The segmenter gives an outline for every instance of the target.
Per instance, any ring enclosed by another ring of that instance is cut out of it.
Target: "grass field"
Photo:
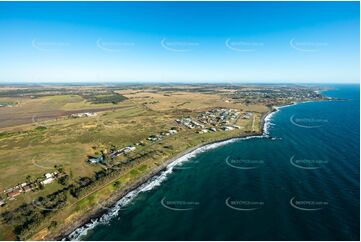
[[[15,106],[7,107],[0,107],[0,128],[5,128],[10,126],[14,126],[49,120],[79,112],[92,112],[119,108],[122,107],[122,103],[117,104],[109,103],[94,104],[87,101],[78,95],[57,95],[55,96],[47,96],[36,98],[32,98],[28,97],[24,98],[0,98],[0,102],[12,102],[17,104]]]
[[[81,177],[94,178],[95,173],[108,171],[115,167],[120,167],[118,171],[111,173],[104,178],[94,182],[77,197],[68,195],[65,206],[59,211],[52,213],[29,233],[17,237],[23,239],[40,239],[47,235],[59,232],[63,225],[77,220],[101,202],[110,198],[114,192],[124,189],[137,182],[172,157],[194,146],[211,141],[259,132],[262,115],[271,109],[262,103],[249,105],[233,102],[225,94],[234,91],[220,88],[215,93],[205,92],[183,91],[180,85],[181,90],[161,91],[149,88],[116,90],[116,92],[127,98],[116,104],[110,103],[93,104],[79,95],[48,95],[35,98],[27,97],[1,97],[0,101],[17,102],[16,106],[0,108],[0,169],[5,172],[0,173],[0,191],[24,182],[28,177],[36,178],[55,170],[55,166],[61,166],[69,177],[69,184],[78,184]],[[175,119],[187,116],[196,116],[197,112],[207,111],[214,108],[230,108],[243,112],[252,112],[252,117],[248,119],[237,119],[234,124],[242,128],[234,130],[200,134],[176,123]],[[62,189],[63,185],[54,182],[43,189],[22,194],[0,208],[0,213],[12,211],[25,203],[29,203],[40,196],[46,196]],[[126,155],[122,155],[104,165],[88,164],[85,159],[90,155],[108,154],[111,147],[121,148],[130,145],[136,146],[136,150]],[[0,240],[15,239],[14,227],[17,221],[0,224]],[[162,140],[155,142],[148,141],[147,137],[166,131],[176,126],[178,133],[171,136],[165,136]],[[96,116],[76,118],[69,117],[70,113],[87,112],[96,112]],[[49,227],[50,221],[57,221],[57,225]]]

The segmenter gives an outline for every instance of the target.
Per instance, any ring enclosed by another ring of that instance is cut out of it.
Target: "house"
[[[46,185],[52,183],[54,180],[53,175],[52,177],[51,173],[47,173],[45,174],[45,178],[42,182],[41,180],[41,184]]]
[[[252,113],[251,112],[247,112],[243,114],[241,118],[244,119],[249,119],[252,115]]]
[[[123,149],[121,149],[119,150],[113,151],[113,152],[109,154],[110,159],[111,158],[115,158],[114,157],[118,156],[123,153]]]
[[[31,185],[30,184],[22,187],[24,192],[28,192],[31,191]]]
[[[80,177],[79,184],[83,187],[88,186],[91,182],[92,184],[92,180],[88,177],[82,177],[81,179]]]
[[[9,198],[13,198],[21,194],[21,191],[19,190],[14,190],[12,191],[7,193],[7,195]]]
[[[48,178],[46,179],[42,181],[41,180],[41,184],[46,185],[52,183],[54,180],[54,178]]]
[[[21,187],[23,191],[23,192],[27,192],[31,191],[31,187],[32,189],[31,184],[26,183],[22,183],[21,186]]]
[[[127,147],[117,150],[109,154],[110,158],[113,158],[119,155],[124,153],[124,154],[134,150],[137,148],[133,146],[127,146]]]
[[[94,164],[103,162],[104,160],[104,159],[103,155],[101,155],[97,157],[89,156],[88,161],[90,164]]]
[[[127,153],[136,149],[136,147],[132,146],[128,146],[124,148],[124,153]]]
[[[154,135],[152,135],[148,137],[147,140],[152,141],[157,141],[158,139],[158,137]]]
[[[58,172],[51,172],[53,173],[48,173],[44,174],[45,178],[45,180],[41,181],[41,184],[46,185],[52,183],[55,179],[56,178],[58,177]]]
[[[65,174],[60,174],[60,173],[56,171],[52,173],[52,174],[54,178],[58,178],[64,175]]]
[[[47,173],[44,175],[46,179],[51,178],[54,176],[50,173]]]
[[[234,127],[228,126],[224,126],[223,125],[222,130],[227,131],[234,130]]]
[[[208,130],[207,129],[203,129],[200,131],[198,131],[199,134],[208,133]]]
[[[6,193],[10,192],[14,189],[13,188],[9,188],[7,189],[6,189],[2,192]]]

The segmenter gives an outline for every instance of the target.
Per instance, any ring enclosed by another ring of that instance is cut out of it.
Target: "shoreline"
[[[79,218],[73,223],[63,227],[56,235],[46,235],[42,240],[69,240],[69,237],[72,237],[71,240],[76,240],[84,234],[81,233],[96,226],[101,218],[113,209],[117,210],[128,203],[133,197],[131,197],[132,193],[136,196],[143,191],[142,186],[145,188],[153,182],[157,182],[157,178],[165,179],[168,174],[172,172],[173,167],[186,161],[195,153],[196,154],[203,149],[212,148],[210,146],[218,144],[217,147],[226,144],[226,143],[244,139],[257,138],[265,137],[270,138],[268,133],[269,123],[273,115],[278,112],[281,108],[291,106],[298,103],[292,103],[279,106],[270,107],[270,110],[262,115],[260,123],[261,131],[256,133],[248,134],[249,133],[228,138],[202,143],[187,149],[168,159],[164,163],[148,174],[138,180],[127,188],[126,189],[122,189],[116,192],[108,199],[101,204],[100,203],[85,214],[79,216]],[[121,203],[124,198],[125,204]],[[185,160],[179,160],[184,157],[185,157]],[[131,198],[127,200],[130,195]],[[160,184],[153,185],[156,186]]]
[[[155,178],[162,175],[162,172],[166,172],[168,167],[181,158],[204,147],[211,145],[218,144],[224,142],[255,137],[263,137],[263,132],[259,133],[255,133],[251,135],[246,134],[241,136],[237,136],[233,137],[200,144],[196,146],[190,148],[165,161],[163,164],[141,179],[137,181],[132,185],[125,189],[115,193],[112,197],[105,201],[101,204],[94,208],[82,217],[78,219],[76,223],[73,223],[62,230],[59,234],[52,236],[45,236],[42,240],[68,240],[68,237],[78,229],[80,229],[90,223],[92,223],[92,220],[97,219],[104,215],[111,210],[111,207],[115,206],[121,199],[126,198],[128,194],[144,185],[153,178]],[[178,163],[173,165],[175,166],[179,164]]]

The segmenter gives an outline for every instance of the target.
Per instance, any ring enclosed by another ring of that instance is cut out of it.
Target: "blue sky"
[[[116,81],[131,82],[260,82],[315,82],[319,83],[342,82],[359,82],[360,51],[359,46],[359,2],[0,2],[0,82],[112,82]]]

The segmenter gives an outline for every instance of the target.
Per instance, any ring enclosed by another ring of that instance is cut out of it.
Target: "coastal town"
[[[129,187],[139,185],[165,168],[174,157],[200,145],[241,136],[262,134],[262,117],[273,110],[272,106],[280,106],[299,101],[312,100],[328,100],[313,88],[286,87],[289,96],[280,95],[278,91],[284,87],[236,86],[219,85],[181,86],[174,85],[170,88],[166,86],[140,86],[96,88],[92,94],[88,88],[84,91],[78,87],[75,91],[71,86],[68,91],[56,87],[36,90],[21,90],[21,105],[1,108],[11,115],[23,115],[32,109],[36,100],[37,110],[44,108],[43,114],[37,112],[36,116],[50,117],[54,113],[60,114],[53,119],[32,121],[33,113],[20,120],[24,122],[30,116],[29,123],[15,131],[11,125],[0,133],[0,154],[3,160],[11,160],[25,168],[28,173],[11,173],[2,175],[0,201],[0,219],[11,228],[18,228],[13,234],[21,239],[32,238],[40,228],[45,226],[50,237],[65,225],[61,225],[66,217],[71,215],[73,210],[80,208],[82,216],[98,209],[98,202],[117,196],[121,197]],[[37,156],[40,163],[48,164],[48,160],[56,160],[43,171],[26,158]],[[0,97],[10,96],[9,102],[18,98],[13,90],[8,94],[0,89]],[[58,106],[49,106],[61,103],[68,109],[70,101],[75,110],[57,111]],[[64,206],[68,209],[66,214],[61,217],[52,211],[63,210]],[[22,216],[24,212],[30,214],[31,224]],[[24,154],[13,153],[21,148]],[[115,98],[122,101],[114,104]],[[56,110],[49,115],[50,108]],[[48,148],[42,150],[45,142]],[[94,200],[93,195],[100,198]],[[54,90],[54,96],[49,95]],[[4,119],[3,125],[8,125]],[[42,155],[38,156],[40,149]],[[5,166],[11,164],[4,162]],[[79,109],[84,105],[84,110]]]
[[[158,1],[97,1],[18,1],[0,0],[0,241],[258,241],[360,241],[360,61],[361,1],[261,1],[198,1],[194,0]]]
[[[234,109],[217,108],[208,111],[199,113],[195,119],[189,116],[184,118],[178,119],[176,121],[177,123],[182,125],[190,129],[194,129],[197,128],[202,129],[197,131],[197,133],[217,132],[217,130],[229,131],[235,129],[240,129],[244,127],[236,125],[238,119],[250,119],[253,113],[249,112],[246,112],[242,114],[238,111]]]
[[[260,88],[256,86],[250,87],[235,91],[226,95],[229,99],[234,101],[237,103],[245,103],[249,105],[261,102],[265,105],[275,105],[276,102],[295,102],[308,99],[330,99],[324,96],[316,89],[311,88],[311,92],[309,87],[302,87],[304,86],[295,87],[287,85],[282,85],[280,86],[271,86],[268,88]]]
[[[241,129],[244,128],[235,124],[238,119],[250,119],[252,115],[251,111],[242,113],[234,109],[216,108],[204,112],[200,112],[193,118],[190,116],[174,120],[176,124],[195,131],[195,133],[201,134],[210,132],[225,131],[230,131],[236,129]],[[58,179],[67,176],[62,169],[60,173],[58,170],[51,173],[45,173],[43,178],[38,178],[33,181],[29,178],[27,182],[22,183],[10,188],[4,190],[0,200],[0,206],[5,206],[7,202],[14,200],[18,196],[22,194],[40,189]],[[107,153],[107,149],[101,151],[99,155],[89,155],[86,162],[92,165],[97,164],[105,165],[106,169],[112,168],[113,164],[109,161],[113,161],[117,157],[126,155],[130,152],[135,151],[137,146],[145,146],[145,139],[134,144],[120,148],[111,147]],[[153,142],[161,141],[166,137],[176,135],[178,132],[177,127],[173,127],[167,131],[163,131],[158,134],[153,134],[146,138],[146,141]],[[84,113],[78,113],[70,115],[72,118],[93,117],[98,114],[86,112]]]

